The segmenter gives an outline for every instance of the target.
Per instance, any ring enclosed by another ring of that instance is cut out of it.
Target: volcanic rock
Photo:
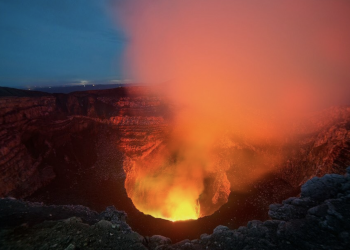
[[[272,205],[273,210],[269,210],[273,220],[261,221],[250,221],[247,226],[232,230],[224,226],[217,226],[211,235],[204,234],[198,239],[181,241],[172,245],[169,239],[159,235],[148,237],[143,237],[137,233],[133,232],[124,220],[126,213],[117,211],[111,207],[99,214],[85,207],[79,206],[48,206],[38,203],[33,203],[12,199],[0,199],[0,249],[166,249],[170,250],[181,249],[242,249],[246,250],[257,249],[346,249],[349,243],[350,227],[350,166],[345,176],[337,175],[327,175],[318,179],[323,185],[318,186],[319,191],[317,196],[313,196],[314,181],[311,180],[304,184],[301,198],[289,198],[279,205]],[[274,219],[276,206],[279,210],[277,215],[278,219]],[[298,214],[294,211],[304,211]]]
[[[144,158],[163,144],[171,126],[171,117],[174,107],[163,98],[154,94],[147,87],[130,87],[105,90],[78,92],[68,94],[51,94],[7,88],[0,88],[0,155],[0,197],[12,196],[17,197],[26,197],[52,181],[62,168],[87,168],[93,166],[97,159],[95,143],[98,143],[98,136],[102,131],[109,130],[118,135],[118,148],[131,162],[136,158]],[[279,176],[293,187],[298,187],[314,176],[321,176],[328,173],[334,173],[343,174],[346,166],[350,164],[350,107],[334,107],[305,119],[303,123],[295,125],[295,131],[291,131],[292,137],[286,139],[286,143],[275,149],[284,157],[277,167],[279,171]],[[219,208],[226,201],[229,193],[227,176],[224,171],[218,171],[211,186],[212,191],[207,199]],[[230,146],[224,149],[237,155],[241,153],[259,156],[266,154],[266,149],[241,141],[229,141]],[[90,156],[88,161],[83,158],[79,157],[78,149],[86,152]],[[240,164],[235,162],[226,162],[226,166]],[[128,166],[127,160],[124,169]]]
[[[124,184],[126,174],[130,174],[135,160],[146,158],[166,144],[166,139],[172,125],[172,116],[175,106],[169,103],[162,97],[156,95],[144,87],[129,87],[109,90],[78,92],[67,94],[50,94],[4,88],[0,88],[0,197],[11,197],[22,198],[29,197],[38,191],[42,193],[36,197],[39,202],[45,191],[45,186],[72,176],[82,176],[87,172],[104,181],[113,178]],[[253,235],[274,234],[276,231],[268,231],[264,228],[279,228],[278,232],[284,232],[284,225],[275,221],[280,220],[296,225],[308,215],[323,216],[330,208],[319,203],[325,199],[331,199],[337,193],[340,186],[348,190],[350,184],[343,181],[343,177],[329,175],[326,179],[313,177],[320,177],[326,174],[343,174],[350,163],[350,107],[334,107],[307,118],[303,123],[297,124],[283,145],[255,145],[243,140],[231,140],[227,137],[223,147],[225,157],[234,154],[238,158],[242,155],[254,160],[273,153],[282,158],[274,168],[279,170],[273,175],[284,182],[276,192],[271,193],[272,199],[265,201],[267,206],[261,206],[260,210],[265,211],[269,203],[281,201],[273,197],[275,193],[284,193],[283,185],[298,189],[302,184],[311,179],[310,187],[302,188],[301,197],[287,200],[281,205],[271,205],[269,213],[274,221],[261,224],[255,222],[251,224]],[[219,163],[219,167],[225,166],[207,180],[207,190],[203,196],[213,207],[200,206],[209,215],[226,203],[231,189],[229,185],[236,166],[241,163],[234,159]],[[99,220],[120,220],[124,216],[110,207]],[[51,202],[61,205],[59,198],[68,195],[53,185],[54,195],[51,195]],[[213,236],[204,236],[200,240],[188,241],[178,246],[189,248],[200,241]],[[235,234],[240,240],[246,234],[248,227],[236,230]],[[82,204],[83,199],[79,195],[72,198],[73,204]],[[340,239],[346,238],[347,231],[340,232]],[[127,229],[117,223],[116,228]],[[216,246],[218,241],[214,240],[212,244]],[[71,245],[78,246],[70,242],[65,248]],[[148,247],[144,238],[143,245]],[[225,229],[222,234],[230,231]],[[259,165],[261,169],[267,166]],[[320,191],[327,187],[327,191]]]
[[[235,230],[230,230],[222,225],[215,228],[212,235],[206,235],[195,241],[191,241],[190,246],[187,243],[177,244],[166,249],[273,249],[346,249],[350,241],[348,236],[350,235],[350,191],[349,187],[350,179],[349,173],[345,176],[333,174],[318,178],[319,182],[324,184],[318,187],[318,195],[313,197],[314,183],[313,179],[307,182],[302,186],[302,196],[298,198],[291,198],[278,205],[271,205],[269,213],[273,220],[269,220],[264,222],[258,221],[250,221],[246,227],[241,227]],[[346,170],[350,173],[350,167]]]
[[[110,130],[119,135],[119,151],[123,150],[127,155],[140,154],[146,152],[156,144],[163,139],[166,123],[160,110],[165,108],[159,106],[164,105],[161,98],[149,96],[145,88],[131,87],[128,92],[123,88],[119,88],[109,91],[76,92],[68,95],[64,94],[55,94],[39,93],[6,88],[0,88],[1,97],[0,104],[0,197],[13,196],[19,198],[28,196],[40,188],[51,182],[64,168],[75,169],[92,167],[96,160],[96,149],[95,144],[101,130]],[[87,153],[84,157],[81,152]],[[133,92],[133,96],[128,95]]]
[[[343,107],[333,107],[308,117],[302,122],[295,126],[295,130],[290,132],[295,135],[283,147],[283,153],[286,157],[279,168],[281,176],[284,180],[293,186],[298,187],[315,176],[319,177],[330,173],[344,174],[346,166],[350,165],[350,107],[345,106]]]

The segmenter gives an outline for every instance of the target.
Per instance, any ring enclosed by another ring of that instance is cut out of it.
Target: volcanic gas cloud
[[[237,141],[246,145],[278,144],[291,130],[292,126],[304,113],[345,101],[350,89],[350,32],[350,3],[346,1],[285,1],[179,0],[161,0],[147,1],[115,1],[117,23],[123,27],[129,40],[125,58],[126,75],[137,82],[153,84],[178,107],[172,131],[167,139],[149,154],[125,161],[126,180],[125,185],[128,195],[139,210],[150,215],[175,221],[192,219],[211,214],[227,201],[230,190],[242,189],[278,166],[279,157],[272,154],[260,159],[261,165],[234,164],[234,148],[238,146]],[[234,167],[235,176],[228,178],[227,171]]]

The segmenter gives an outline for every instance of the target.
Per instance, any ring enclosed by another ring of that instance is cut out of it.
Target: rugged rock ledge
[[[186,240],[173,244],[169,239],[158,235],[150,237],[144,237],[132,231],[125,221],[126,216],[124,212],[116,211],[114,207],[109,207],[103,212],[99,214],[83,206],[46,206],[42,204],[26,202],[13,199],[0,199],[0,249],[7,249],[157,249],[180,250],[195,249],[242,249],[246,250],[255,249],[346,249],[350,242],[350,166],[345,176],[334,174],[328,174],[320,178],[315,177],[304,184],[301,189],[301,196],[287,199],[281,204],[271,204],[269,214],[272,220],[262,221],[250,221],[247,226],[232,230],[224,226],[217,226],[211,235],[203,234],[200,239]]]

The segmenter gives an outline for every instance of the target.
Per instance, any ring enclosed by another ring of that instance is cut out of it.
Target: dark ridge
[[[145,86],[126,85],[116,84],[112,84],[108,85],[96,85],[93,87],[92,85],[88,85],[85,87],[81,86],[63,87],[39,88],[32,90],[28,90],[6,87],[0,87],[0,97],[6,97],[10,96],[19,97],[32,97],[51,96],[52,94],[56,96],[61,96],[65,94],[70,94],[76,96],[88,96],[93,95],[97,96],[114,97],[140,96],[151,96],[154,94],[150,88]]]
[[[46,92],[38,91],[25,90],[13,88],[5,87],[0,87],[0,97],[8,97],[12,96],[17,97],[36,97],[49,96],[52,94]]]
[[[50,93],[62,93],[67,94],[75,92],[91,91],[108,89],[117,88],[124,86],[127,86],[124,84],[97,84],[93,85],[89,84],[90,85],[82,85],[66,86],[46,87],[35,88],[35,90],[42,91]]]
[[[292,197],[279,204],[270,204],[268,214],[271,218],[264,221],[253,220],[248,222],[246,226],[242,226],[237,229],[232,230],[223,225],[216,226],[211,234],[204,233],[197,239],[187,239],[180,242],[172,242],[169,238],[159,235],[143,236],[133,231],[127,223],[125,213],[117,210],[112,206],[108,207],[104,212],[98,213],[84,206],[70,205],[48,206],[41,203],[28,202],[12,199],[0,199],[0,249],[108,249],[179,250],[204,250],[208,249],[219,250],[223,249],[232,250],[279,250],[284,249],[289,250],[300,249],[304,250],[315,249],[332,249],[337,250],[348,249],[350,241],[350,166],[345,176],[334,174],[327,174],[320,178],[315,177],[305,183],[301,188],[300,197]],[[152,225],[144,224],[145,228]]]

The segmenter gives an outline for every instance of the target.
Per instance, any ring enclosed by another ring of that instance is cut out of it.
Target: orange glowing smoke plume
[[[210,0],[206,1],[186,0],[155,0],[151,1],[129,0],[115,2],[119,25],[123,26],[130,39],[125,56],[126,75],[138,82],[159,84],[161,93],[169,97],[178,108],[172,133],[156,150],[146,157],[137,159],[130,159],[125,165],[127,176],[125,186],[129,195],[138,209],[153,216],[175,220],[193,219],[212,213],[214,207],[226,201],[230,190],[242,189],[276,167],[278,159],[277,155],[261,158],[261,164],[249,166],[243,162],[246,158],[236,159],[233,152],[244,144],[248,147],[270,143],[278,143],[288,133],[300,114],[346,100],[350,91],[350,33],[348,28],[350,24],[350,1],[257,1]],[[226,172],[234,166],[235,176],[228,177]],[[239,146],[234,138],[239,138]],[[244,178],[244,183],[238,182]]]

